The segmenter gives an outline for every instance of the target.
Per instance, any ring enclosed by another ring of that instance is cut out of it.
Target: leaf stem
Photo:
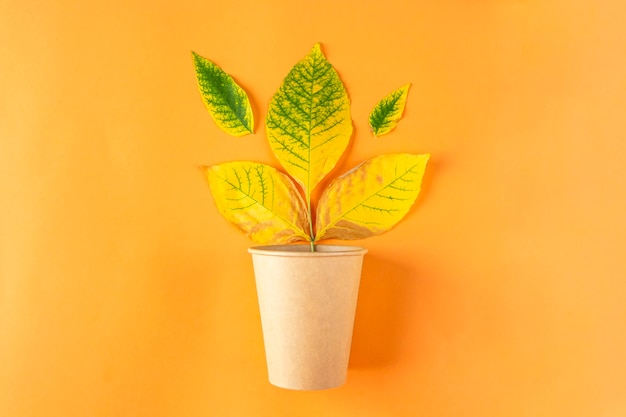
[[[313,229],[313,223],[311,206],[310,195],[307,195],[307,199],[308,219],[309,223],[310,241],[311,252],[315,252],[316,251],[315,246],[315,237]]]

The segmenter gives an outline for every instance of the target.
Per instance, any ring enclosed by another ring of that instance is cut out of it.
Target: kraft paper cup
[[[363,257],[367,249],[351,246],[317,245],[316,252],[310,252],[310,245],[276,245],[255,247],[248,249],[252,255],[263,331],[269,380],[271,384],[283,388],[298,390],[314,390],[334,388],[343,385],[346,379]]]

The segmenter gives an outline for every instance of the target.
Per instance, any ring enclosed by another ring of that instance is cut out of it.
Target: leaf
[[[360,239],[384,233],[397,224],[407,213],[415,201],[420,191],[422,178],[430,155],[392,154],[376,157],[365,162],[332,182],[322,195],[318,204],[316,229],[318,234],[315,240],[335,238],[340,239]]]
[[[232,77],[211,61],[197,54],[192,52],[197,81],[202,100],[213,119],[220,129],[229,134],[238,137],[253,133],[254,127],[254,120],[250,101],[245,91],[236,83]]]
[[[255,242],[263,244],[278,244],[312,240],[305,231],[308,226],[308,214],[303,200],[292,181],[286,176],[271,166],[252,162],[230,162],[203,168],[219,212],[230,222],[236,226]]]
[[[279,161],[286,170],[303,188],[308,202],[312,190],[336,165],[348,145],[352,132],[352,122],[350,114],[350,102],[344,87],[337,73],[321,52],[320,45],[316,44],[307,56],[293,67],[271,100],[266,122],[267,136],[272,150]]]
[[[370,127],[374,135],[378,137],[388,133],[395,128],[402,116],[406,103],[406,101],[410,84],[406,84],[406,85],[394,91],[384,98],[380,100],[372,111],[369,117],[369,121]]]

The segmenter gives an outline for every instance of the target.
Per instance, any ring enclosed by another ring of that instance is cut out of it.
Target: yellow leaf
[[[329,239],[360,239],[384,233],[397,224],[407,213],[415,201],[419,193],[424,172],[430,155],[391,154],[376,157],[365,162],[333,181],[323,194],[318,205],[316,227],[317,233],[316,240]]]
[[[263,244],[278,244],[312,240],[306,232],[308,225],[308,216],[305,204],[292,181],[284,174],[267,165],[251,162],[232,162],[203,168],[218,209],[224,218],[236,226],[255,242]]]
[[[321,52],[320,45],[316,44],[308,55],[293,67],[271,100],[266,123],[267,136],[272,150],[283,167],[303,188],[308,202],[312,191],[319,182],[334,168],[348,145],[352,132],[352,122],[350,112],[350,102],[344,87],[336,71]]]
[[[406,85],[394,91],[384,98],[379,101],[371,113],[369,119],[370,128],[375,136],[380,136],[388,133],[395,128],[402,116],[406,103],[406,101],[410,84],[406,84]]]

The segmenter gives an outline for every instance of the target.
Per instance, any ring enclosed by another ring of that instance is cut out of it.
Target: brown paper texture
[[[346,378],[363,257],[367,250],[362,248],[346,246],[318,245],[316,252],[310,252],[309,245],[278,245],[251,248],[256,281],[270,383],[279,387],[300,390],[312,390],[333,388],[345,384]]]

